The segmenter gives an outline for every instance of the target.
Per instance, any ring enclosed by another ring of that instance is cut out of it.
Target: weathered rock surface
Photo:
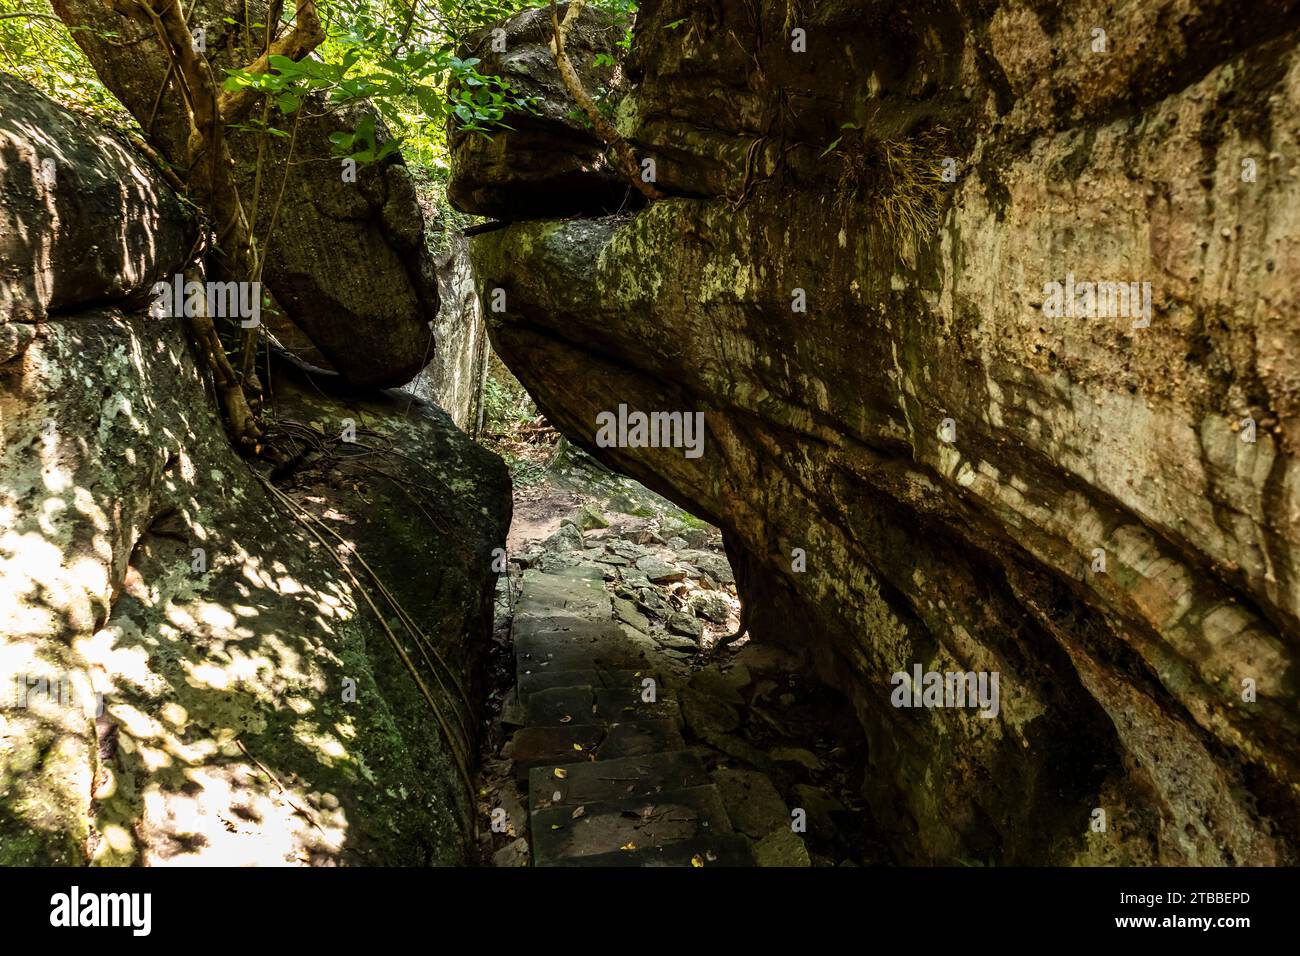
[[[446,237],[446,247],[436,259],[440,296],[440,304],[433,330],[433,339],[436,343],[431,361],[409,386],[410,390],[438,404],[451,416],[456,425],[475,436],[482,423],[482,396],[491,354],[481,303],[476,289],[466,238],[457,231]]]
[[[489,317],[494,345],[553,423],[600,458],[723,527],[755,639],[810,645],[825,677],[852,698],[873,749],[866,795],[902,861],[1274,864],[1300,860],[1300,713],[1297,708],[1300,323],[1295,281],[1300,272],[1300,61],[1295,7],[1275,2],[1245,21],[1224,3],[1175,0],[1124,7],[942,4],[926,14],[894,4],[823,3],[802,12],[810,52],[792,52],[784,6],[649,0],[642,4],[621,124],[643,153],[656,157],[664,189],[697,197],[660,201],[633,217],[521,224],[471,240],[483,287],[505,288],[509,311]],[[700,459],[670,448],[595,448],[596,415],[623,402],[640,411],[704,411],[708,436]],[[924,670],[999,672],[1001,707],[993,719],[967,709],[892,707],[892,673]],[[1131,318],[1049,318],[1042,309],[1046,282],[1076,280],[1151,282],[1151,325],[1134,329]],[[1108,53],[1091,52],[1095,26],[1105,27]]]
[[[428,361],[431,349],[430,323],[438,313],[439,299],[434,264],[423,244],[424,221],[407,168],[396,154],[377,164],[358,168],[355,183],[345,182],[327,137],[336,131],[352,132],[368,112],[359,108],[335,111],[309,99],[292,137],[270,137],[262,172],[262,190],[255,190],[257,143],[254,134],[230,129],[232,152],[241,158],[239,181],[242,197],[260,196],[254,230],[259,239],[270,234],[264,282],[290,320],[306,334],[334,368],[356,384],[394,386],[409,382]],[[58,0],[53,7],[66,24],[91,27],[72,32],[103,81],[133,114],[167,161],[184,167],[189,126],[174,84],[163,89],[169,64],[152,32],[95,0]],[[199,0],[187,17],[191,27],[205,29],[206,52],[215,70],[246,66],[261,52],[263,37],[256,29],[254,49],[245,48],[244,16],[263,23],[266,3],[237,0]],[[273,233],[270,227],[292,140],[293,157]],[[381,143],[387,137],[377,121],[377,137]]]
[[[508,477],[500,460],[468,441],[444,413],[406,395],[343,395],[276,370],[278,429],[309,438],[280,486],[320,523],[302,522],[233,451],[178,320],[102,303],[108,292],[88,286],[46,321],[31,324],[25,350],[0,364],[0,806],[0,864],[451,864],[467,857],[473,805],[456,766],[455,747],[473,754],[478,718],[455,685],[464,683],[469,701],[492,619],[492,549],[503,543],[510,510]],[[363,558],[423,635],[405,628],[360,563]],[[53,219],[70,222],[77,193],[54,193]],[[91,150],[93,134],[83,133],[59,145],[72,156]],[[336,440],[350,424],[357,432],[356,456]],[[139,207],[167,209],[176,200],[158,195]]]
[[[512,129],[495,131],[490,137],[460,130],[453,121],[448,138],[457,174],[447,195],[457,209],[506,220],[520,220],[581,213],[598,214],[636,205],[640,196],[606,160],[604,147],[565,88],[550,50],[552,31],[549,8],[524,11],[504,21],[499,28],[481,30],[470,36],[467,53],[483,61],[476,67],[482,74],[502,77],[517,95],[534,99],[533,111],[512,114],[508,121]],[[588,94],[599,98],[613,81],[614,67],[595,65],[597,53],[611,54],[627,26],[623,20],[601,10],[586,6],[571,27],[566,51]],[[558,8],[561,18],[569,5],[563,2]]]
[[[168,270],[186,259],[197,231],[182,213],[182,206],[157,173],[133,150],[95,123],[63,109],[31,86],[0,72],[0,323],[38,321],[49,312],[80,302],[148,295],[148,288]]]
[[[458,863],[466,851],[469,805],[437,723],[355,584],[232,453],[176,323],[91,311],[45,326],[22,359],[0,366],[0,406],[4,413],[0,545],[3,674],[71,680],[75,700],[48,699],[37,686],[17,708],[16,685],[5,686],[0,721],[0,855],[6,864],[33,863]],[[427,407],[408,419],[396,408],[331,406],[332,416],[354,415],[397,439],[441,478],[430,521],[384,481],[314,494],[314,508],[376,568],[457,673],[472,674],[490,616],[490,554],[508,523],[507,481],[502,468],[465,439],[442,413]],[[472,713],[422,669],[450,723],[455,709],[474,727]],[[283,402],[310,405],[283,377],[277,387]],[[105,696],[104,718],[85,711],[96,692]]]

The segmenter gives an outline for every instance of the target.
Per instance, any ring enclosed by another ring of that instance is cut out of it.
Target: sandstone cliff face
[[[439,655],[472,695],[493,608],[492,549],[503,542],[510,511],[508,477],[501,461],[467,440],[444,413],[404,394],[341,395],[327,380],[310,384],[285,369],[274,369],[277,428],[302,437],[303,455],[353,427],[362,456],[282,477],[281,489],[324,524],[304,525],[231,447],[179,320],[151,317],[131,296],[154,275],[174,273],[188,258],[190,230],[175,199],[150,168],[25,85],[0,79],[0,186],[7,222],[25,242],[0,247],[8,313],[0,319],[0,487],[0,864],[451,864],[465,861],[473,811],[452,747],[472,750],[477,718],[445,670],[436,674],[430,657]],[[86,210],[106,210],[96,232],[97,257],[78,272],[82,250],[66,233]],[[418,639],[380,597],[352,550],[384,581],[422,633]],[[53,148],[79,165],[51,182],[41,176],[40,158]],[[98,175],[105,163],[122,181],[108,191]],[[396,635],[390,636],[365,596],[377,602]],[[71,277],[50,295],[44,276]],[[401,662],[404,654],[415,662],[418,681]]]
[[[446,236],[445,248],[435,256],[441,301],[433,332],[437,344],[431,361],[407,388],[435,403],[449,414],[456,425],[475,437],[481,425],[483,389],[491,353],[491,348],[473,271],[466,238],[457,231]]]
[[[1300,844],[1300,710],[1297,706],[1300,338],[1300,62],[1297,8],[1277,2],[1244,19],[1229,4],[1188,0],[1119,5],[820,3],[812,6],[648,0],[641,5],[621,126],[673,196],[631,216],[516,224],[471,240],[482,292],[504,289],[507,311],[488,314],[494,346],[570,439],[724,528],[757,639],[811,645],[825,677],[853,699],[873,750],[867,792],[902,861],[1294,864]],[[704,411],[708,438],[700,459],[673,449],[594,448],[597,414],[624,402],[635,410]],[[923,670],[999,672],[1002,704],[992,720],[968,710],[892,707],[892,673]],[[1134,328],[1134,316],[1050,317],[1047,283],[1073,281],[1150,282],[1150,326]],[[805,30],[806,52],[792,50],[792,30]]]

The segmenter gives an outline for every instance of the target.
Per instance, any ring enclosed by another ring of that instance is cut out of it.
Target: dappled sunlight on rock
[[[319,754],[324,761],[330,764],[347,759],[349,755],[343,744],[337,738],[319,731],[314,725],[306,724],[300,724],[295,727],[295,738],[305,746],[310,748]]]
[[[337,855],[348,833],[347,815],[342,809],[314,808],[305,793],[291,789],[283,792],[252,763],[187,770],[181,792],[163,793],[160,788],[149,786],[143,795],[146,818],[151,822],[144,831],[150,846],[142,861],[147,865],[248,866],[277,866],[314,862],[317,854]]]
[[[269,470],[235,454],[182,321],[146,311],[151,281],[184,269],[196,251],[193,221],[144,160],[117,139],[7,78],[0,79],[0,381],[0,677],[38,690],[29,701],[0,700],[0,863],[207,864],[452,863],[465,859],[472,809],[458,754],[468,743],[437,723],[431,710],[454,713],[458,731],[475,723],[449,689],[473,678],[489,623],[493,574],[483,556],[503,539],[509,505],[506,471],[432,407],[375,393],[363,418],[350,397],[326,398],[314,384],[310,416],[331,422],[349,415],[399,436],[415,459],[437,462],[417,475],[434,499],[415,508],[396,486],[377,494],[356,475],[346,486],[316,488],[303,500],[350,535],[346,547],[316,541],[290,503],[262,484]],[[320,247],[315,279],[340,292],[340,308],[387,314],[389,328],[328,316],[335,351],[370,380],[409,381],[432,347],[424,312],[438,307],[434,270],[425,268],[421,211],[399,164],[389,162],[375,220],[400,231],[400,250],[371,221],[345,216],[329,225],[387,258],[358,266],[338,260],[347,244]],[[403,600],[395,635],[361,592],[375,588],[356,563],[361,552],[396,583]],[[313,318],[274,259],[277,303]],[[277,415],[304,399],[276,372]],[[434,677],[429,649],[450,657],[456,680]],[[314,195],[290,189],[285,208],[314,208]],[[417,477],[396,460],[387,464],[407,483]],[[360,327],[371,348],[353,348]],[[402,626],[418,618],[429,633]]]
[[[142,339],[169,355],[185,354],[180,325],[130,319],[108,310],[71,326],[54,322],[28,351],[35,364],[58,369],[58,396],[50,379],[24,378],[34,437],[46,416],[57,416],[60,440],[48,459],[0,485],[0,513],[12,516],[0,534],[0,616],[7,635],[32,634],[31,644],[4,641],[6,669],[86,673],[86,696],[104,695],[104,714],[55,707],[35,732],[35,710],[6,721],[5,734],[44,744],[43,772],[32,776],[33,757],[1,750],[0,773],[33,793],[23,819],[44,819],[47,836],[25,851],[45,859],[60,844],[70,860],[87,851],[98,864],[301,863],[378,860],[418,862],[461,859],[466,800],[436,725],[355,586],[322,547],[284,515],[231,450],[191,365],[102,361],[104,356],[142,355]],[[487,613],[486,563],[450,580],[458,590],[422,592],[419,599],[447,602],[453,621]],[[364,542],[352,534],[347,550],[408,565],[414,550],[392,549],[385,529]],[[329,498],[341,528],[361,526],[338,498]],[[441,442],[453,433],[443,419],[424,420]],[[467,630],[454,625],[438,638],[457,648]],[[476,505],[471,534],[491,534]],[[76,431],[70,421],[105,422],[107,428]],[[105,387],[120,393],[123,401],[104,401]],[[353,820],[365,821],[365,833],[352,833]],[[51,495],[45,478],[65,489]],[[393,551],[375,556],[377,543]]]

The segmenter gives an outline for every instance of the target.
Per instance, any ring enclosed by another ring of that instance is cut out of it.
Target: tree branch
[[[296,0],[295,26],[289,33],[271,43],[265,52],[246,68],[246,73],[266,73],[269,69],[269,61],[272,56],[284,56],[297,61],[316,48],[326,37],[317,13],[315,0]],[[254,103],[257,92],[245,87],[234,91],[223,92],[218,99],[218,108],[221,116],[226,123],[237,123]]]
[[[637,189],[649,200],[662,198],[663,194],[653,185],[642,178],[640,164],[630,144],[604,116],[583,87],[580,79],[565,50],[564,44],[569,30],[585,6],[585,0],[570,0],[563,22],[559,22],[556,1],[551,0],[550,8],[554,37],[553,56],[562,79],[571,96],[584,112],[600,137],[614,154],[615,160]]]

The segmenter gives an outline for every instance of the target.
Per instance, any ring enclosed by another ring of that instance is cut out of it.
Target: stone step
[[[572,614],[605,611],[606,617],[611,606],[610,597],[604,586],[604,567],[592,565],[581,565],[547,572],[531,569],[524,572],[515,612],[547,614],[565,610]]]
[[[557,806],[537,811],[531,815],[530,827],[535,865],[544,866],[555,860],[597,856],[613,852],[631,852],[642,849],[655,850],[720,833],[730,833],[731,828],[716,787],[707,785],[652,795],[582,805],[578,807]]]
[[[558,670],[552,666],[548,666],[518,677],[517,692],[521,700],[526,701],[531,693],[556,687],[575,686],[640,688],[643,678],[654,678],[662,687],[662,680],[656,672],[632,669],[598,670],[589,668],[576,670]]]
[[[599,589],[602,584],[603,570],[598,566],[587,561],[579,564],[556,568],[548,571],[537,569],[528,569],[523,573],[521,583],[523,589],[540,589],[589,585]]]
[[[517,677],[546,668],[558,669],[599,669],[614,670],[646,668],[659,652],[658,644],[647,635],[608,619],[596,620],[572,616],[551,617],[534,617],[521,622],[517,619],[512,633],[516,658]]]
[[[655,753],[666,753],[686,750],[686,744],[680,733],[678,721],[664,719],[647,719],[610,724],[605,738],[594,751],[597,761],[606,762],[629,757],[640,757]]]
[[[512,625],[512,636],[517,643],[526,642],[540,634],[564,633],[569,637],[555,639],[564,643],[587,641],[606,635],[617,638],[623,637],[614,619],[596,618],[570,612],[563,608],[561,613],[532,615],[516,618]]]
[[[673,690],[659,689],[656,702],[643,702],[641,691],[633,688],[593,688],[587,685],[569,687],[554,687],[531,694],[525,707],[525,725],[529,727],[550,727],[568,724],[605,724],[652,720],[670,720],[681,723],[681,711]]]
[[[532,812],[556,806],[574,807],[587,804],[642,797],[708,785],[712,782],[699,757],[687,750],[681,750],[576,764],[565,767],[546,766],[534,767],[529,772],[529,805]],[[562,778],[555,775],[557,769],[563,773]]]
[[[678,731],[676,723],[670,720],[649,720],[608,725],[598,724],[524,727],[515,734],[511,742],[511,755],[516,776],[520,782],[526,782],[530,768],[537,766],[553,766],[612,759],[685,749],[685,742]]]
[[[751,843],[747,837],[734,833],[722,833],[693,839],[660,847],[645,847],[630,851],[616,850],[595,855],[557,858],[534,862],[535,866],[568,867],[578,866],[595,867],[694,867],[696,858],[705,867],[751,867],[755,865]]]
[[[570,724],[554,726],[527,726],[516,732],[510,741],[510,756],[517,779],[526,783],[531,767],[565,765],[589,761],[596,748],[606,737],[607,727],[597,724]]]
[[[607,593],[603,595],[578,593],[558,594],[554,597],[534,592],[532,596],[520,596],[514,607],[515,621],[530,621],[565,616],[589,619],[604,619],[613,615],[612,601]]]
[[[753,855],[749,838],[734,832],[721,796],[698,756],[687,749],[681,734],[681,708],[672,689],[665,688],[654,664],[664,664],[664,650],[648,635],[613,619],[613,607],[600,566],[584,565],[545,571],[527,569],[512,623],[521,727],[510,743],[516,777],[529,783],[530,840],[536,866],[753,866]],[[646,677],[657,681],[657,699],[653,703],[642,701]]]
[[[526,719],[525,724],[529,727],[554,727],[569,724],[587,725],[594,722],[595,690],[589,685],[564,687],[554,687],[531,694],[525,707]]]
[[[661,687],[657,692],[656,702],[642,701],[642,691],[634,688],[594,688],[595,715],[608,722],[645,721],[650,720],[670,720],[681,724],[681,711],[675,692]]]

